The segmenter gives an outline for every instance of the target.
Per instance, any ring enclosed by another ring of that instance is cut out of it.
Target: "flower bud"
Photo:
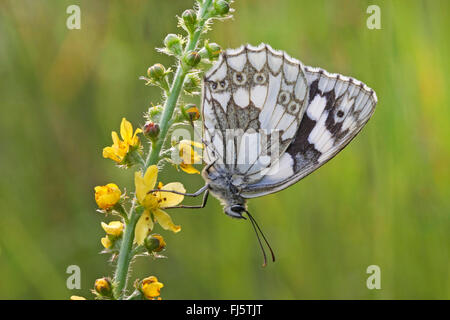
[[[103,296],[111,296],[112,294],[112,289],[111,280],[108,278],[104,277],[96,280],[94,286],[95,291],[100,295]]]
[[[201,61],[201,57],[198,52],[194,51],[190,51],[185,55],[183,59],[187,66],[188,65],[190,67],[194,67]]]
[[[159,80],[165,76],[166,71],[163,65],[158,63],[159,64],[155,64],[147,70],[147,73],[149,77],[155,80]]]
[[[204,48],[201,48],[198,52],[202,59],[209,59],[209,54],[207,50],[205,49],[207,48],[202,47]]]
[[[215,0],[214,3],[214,8],[217,14],[219,15],[223,15],[227,14],[230,10],[230,6],[227,0]]]
[[[149,121],[151,121],[158,122],[163,110],[164,110],[162,106],[158,105],[157,106],[153,106],[149,108],[145,116]]]
[[[144,245],[148,251],[149,253],[162,251],[166,246],[166,244],[162,236],[158,234],[153,234],[148,236],[147,236],[144,241]]]
[[[198,109],[196,105],[194,104],[188,104],[182,107],[182,112],[188,120],[192,122],[197,120],[200,118],[200,114]]]
[[[184,21],[184,23],[187,29],[190,33],[193,33],[195,31],[197,22],[197,17],[195,11],[191,9],[190,9],[183,11],[182,17]]]
[[[193,74],[188,74],[185,80],[183,85],[183,89],[188,93],[190,94],[194,94],[199,92],[200,81],[199,77]]]
[[[216,43],[210,43],[206,42],[205,44],[205,48],[208,54],[209,59],[212,60],[218,58],[222,50],[220,46]]]
[[[182,47],[181,40],[177,35],[173,34],[168,34],[165,39],[164,42],[165,45],[169,52],[170,52],[176,55],[176,56],[180,56],[182,52]]]
[[[101,238],[101,243],[105,249],[109,249],[113,244],[111,241],[108,236],[104,236],[106,237]]]
[[[157,138],[159,134],[160,130],[160,129],[159,125],[154,123],[155,122],[148,121],[144,126],[143,132],[148,138],[152,139],[152,140]]]

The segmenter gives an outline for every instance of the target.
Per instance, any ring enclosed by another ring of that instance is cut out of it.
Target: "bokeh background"
[[[167,260],[138,259],[133,269],[133,279],[155,274],[165,285],[161,296],[168,299],[450,299],[449,251],[450,173],[450,95],[449,91],[450,5],[448,1],[238,0],[233,20],[215,23],[207,37],[225,47],[266,42],[313,66],[318,66],[362,80],[377,92],[379,103],[372,119],[351,145],[320,170],[285,191],[250,201],[250,208],[262,226],[276,252],[278,261],[261,269],[262,256],[249,222],[233,220],[224,215],[217,201],[212,198],[205,209],[192,213],[180,210],[171,215],[183,229],[177,235],[162,231],[168,243]],[[122,116],[141,126],[143,111],[159,99],[159,90],[145,86],[138,78],[153,63],[171,64],[172,60],[156,52],[166,34],[177,32],[175,15],[192,6],[192,0],[65,1],[23,0],[1,0],[0,8],[0,299],[66,299],[75,294],[93,298],[89,291],[95,279],[113,273],[105,255],[100,255],[103,216],[96,211],[92,187],[113,181],[131,191],[133,170],[120,170],[101,156],[101,148],[111,144],[110,132],[118,129]],[[204,184],[200,176],[191,176],[168,167],[162,177],[164,181],[182,181],[190,191]],[[80,266],[82,274],[82,290],[67,290],[65,269],[72,264]],[[81,5],[82,30],[68,30],[66,9],[69,4]],[[366,7],[375,3],[381,7],[381,30],[368,30]],[[368,290],[366,269],[370,264],[381,267],[381,290]]]

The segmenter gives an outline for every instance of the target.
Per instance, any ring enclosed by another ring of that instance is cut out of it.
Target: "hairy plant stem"
[[[180,60],[174,77],[170,91],[164,106],[164,110],[159,124],[160,128],[160,132],[156,143],[152,143],[152,147],[143,166],[144,171],[151,165],[157,164],[159,160],[161,150],[166,138],[167,133],[171,124],[171,119],[183,86],[184,80],[188,71],[184,69]],[[123,299],[127,281],[129,268],[130,263],[133,257],[132,252],[132,246],[134,238],[134,231],[138,220],[141,214],[136,208],[136,199],[134,199],[128,223],[125,229],[121,246],[115,274],[114,298],[119,299]],[[198,14],[198,26],[195,32],[189,36],[189,40],[182,55],[193,50],[197,47],[200,37],[204,30],[205,24],[209,17],[208,12],[213,0],[205,0],[202,4]]]
[[[124,232],[120,250],[115,274],[114,283],[115,281],[114,290],[114,297],[117,299],[121,299],[123,296],[125,286],[126,287],[129,265],[132,259],[133,258],[131,254],[134,237],[134,231],[138,220],[143,210],[136,210],[135,205],[135,200],[133,203],[130,216]]]
[[[163,145],[170,126],[170,119],[171,119],[182,88],[185,77],[187,73],[183,68],[180,61],[177,68],[169,95],[165,103],[162,117],[159,124],[160,128],[160,131],[158,139],[156,143],[152,144],[152,148],[145,162],[145,168],[151,165],[156,164],[159,159],[160,152]],[[199,22],[198,27],[195,32],[191,35],[188,43],[185,48],[184,53],[194,50],[198,43],[200,36],[202,33],[206,22],[208,18],[207,13],[212,1],[213,0],[205,0],[199,12]]]

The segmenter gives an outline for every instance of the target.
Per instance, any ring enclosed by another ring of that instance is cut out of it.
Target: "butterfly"
[[[202,91],[203,139],[205,147],[204,156],[205,166],[202,175],[206,183],[204,187],[188,196],[197,196],[205,192],[201,206],[178,206],[204,208],[209,192],[222,202],[225,214],[235,218],[243,218],[247,215],[252,224],[263,252],[265,266],[266,256],[258,232],[262,235],[272,254],[273,262],[275,257],[266,238],[253,217],[247,210],[246,200],[280,191],[294,184],[323,165],[345,147],[361,130],[373,114],[377,100],[375,92],[360,81],[338,74],[330,73],[322,69],[306,66],[282,51],[275,50],[263,43],[256,47],[249,45],[223,52],[217,62],[204,74]]]

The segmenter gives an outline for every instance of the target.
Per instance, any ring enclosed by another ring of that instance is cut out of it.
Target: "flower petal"
[[[124,226],[122,222],[120,221],[112,221],[108,224],[101,222],[101,225],[105,232],[110,235],[116,236],[120,236],[122,233]]]
[[[168,192],[159,192],[158,191],[157,196],[159,200],[159,207],[163,208],[168,207],[175,206],[182,202],[185,196]],[[176,191],[182,193],[186,193],[186,191],[184,187],[181,183],[177,182],[173,182],[163,186],[162,190],[167,190]]]
[[[153,222],[150,216],[150,212],[146,209],[142,214],[137,223],[135,229],[135,237],[134,241],[139,245],[143,244],[145,239],[148,234],[153,228]]]
[[[165,212],[159,209],[156,209],[153,213],[157,221],[161,226],[162,227],[167,230],[170,230],[176,233],[180,231],[181,227],[174,224],[170,216]]]
[[[144,205],[145,197],[153,195],[148,195],[148,191],[152,190],[156,183],[158,171],[157,166],[153,165],[146,170],[146,172],[144,176],[141,175],[141,172],[135,172],[135,180],[136,196],[140,204]]]
[[[190,164],[186,164],[183,162],[181,163],[180,164],[180,168],[185,172],[189,174],[200,174],[200,172],[194,167]]]
[[[149,190],[154,189],[154,188],[156,184],[158,173],[158,169],[156,165],[151,165],[153,166],[148,167],[144,176],[145,183],[149,188]]]
[[[113,145],[119,147],[120,144],[120,140],[118,135],[117,132],[113,131],[112,130],[111,136],[112,134]]]
[[[137,137],[137,134],[144,132],[141,130],[143,129],[137,128],[130,142],[130,145],[135,146],[139,144],[139,137]]]
[[[122,138],[125,143],[130,144],[133,134],[133,128],[131,123],[124,118],[122,118],[122,121],[120,127],[120,133]]]
[[[120,162],[121,160],[116,154],[116,152],[114,148],[110,147],[105,147],[103,150],[103,154],[102,154],[104,158],[108,158],[113,160],[117,162]]]
[[[141,203],[142,204],[147,194],[147,188],[145,184],[144,179],[141,174],[141,172],[135,172],[135,182],[136,196],[140,204]]]

